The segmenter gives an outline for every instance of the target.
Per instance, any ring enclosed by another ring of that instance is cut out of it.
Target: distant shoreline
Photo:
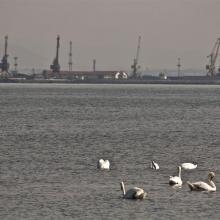
[[[62,84],[157,84],[178,85],[220,85],[220,78],[218,79],[214,78],[214,79],[209,78],[206,78],[202,79],[168,79],[164,80],[158,79],[143,79],[139,80],[139,79],[135,80],[131,79],[132,80],[112,80],[108,79],[104,80],[105,79],[96,80],[92,79],[82,80],[76,80],[56,79],[30,79],[32,80],[26,79],[2,79],[1,78],[0,83],[36,83],[49,84],[53,83]]]

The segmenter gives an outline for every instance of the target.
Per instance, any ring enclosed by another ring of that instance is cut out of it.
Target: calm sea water
[[[0,212],[0,219],[8,220],[39,219],[77,219],[81,220],[92,219],[209,219],[220,219],[220,174],[219,170],[220,160],[220,86],[196,86],[142,85],[84,85],[0,84]],[[217,186],[217,192],[213,193],[190,192],[186,184],[187,180],[193,181],[206,180],[209,171],[214,171],[216,175],[215,182]],[[198,161],[198,167],[195,171],[182,171],[183,186],[179,189],[174,189],[168,185],[169,176],[177,174],[177,167],[181,162]],[[126,188],[137,186],[144,188],[148,193],[148,199],[141,201],[132,201],[123,199],[119,184],[123,179]],[[109,159],[111,164],[111,170],[106,172],[99,171],[96,167],[99,158]],[[151,170],[149,166],[152,159],[158,162],[161,168],[157,171]]]

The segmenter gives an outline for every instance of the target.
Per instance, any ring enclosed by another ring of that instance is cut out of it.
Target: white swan
[[[178,166],[178,176],[170,176],[169,183],[170,185],[175,186],[173,185],[178,186],[182,186],[181,173],[181,168],[182,167]]]
[[[122,181],[120,184],[122,192],[123,192],[123,198],[128,199],[144,199],[147,195],[147,194],[143,189],[136,187],[134,187],[130,189],[129,189],[126,193],[124,184]]]
[[[110,164],[109,160],[106,160],[100,159],[97,164],[97,168],[103,170],[105,169],[108,170],[110,169]]]
[[[153,169],[158,170],[159,169],[159,165],[154,161],[152,159],[150,167]]]
[[[213,181],[212,181],[215,176],[215,173],[213,172],[209,172],[208,177],[208,184],[204,182],[201,181],[192,183],[188,181],[187,183],[189,187],[192,191],[205,191],[212,192],[216,191],[216,187]]]
[[[186,170],[191,170],[197,168],[197,163],[193,162],[194,163],[183,163],[182,162],[181,167]]]

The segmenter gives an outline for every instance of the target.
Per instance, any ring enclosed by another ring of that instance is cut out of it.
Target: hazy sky
[[[207,62],[206,56],[211,52],[215,42],[220,35],[220,0],[0,0],[0,56],[2,57],[4,46],[4,37],[7,33],[9,37],[9,61],[13,66],[13,56],[18,56],[19,67],[38,68],[49,68],[52,61],[55,56],[56,44],[56,35],[60,34],[60,63],[62,69],[68,69],[69,40],[73,41],[73,69],[92,69],[92,61],[95,57],[97,61],[97,69],[104,70],[122,69],[129,70],[136,52],[138,36],[142,36],[140,55],[140,63],[143,69],[148,68],[152,69],[159,68],[163,69],[176,68],[177,58],[180,56],[183,68],[197,68],[204,69]]]

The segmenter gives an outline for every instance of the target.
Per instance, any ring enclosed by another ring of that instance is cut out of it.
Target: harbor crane
[[[58,34],[57,39],[56,52],[56,56],[53,61],[54,62],[50,65],[50,69],[51,69],[53,73],[53,77],[58,78],[59,78],[60,72],[59,56],[59,49],[60,45],[59,42],[60,38]]]
[[[5,42],[4,51],[4,55],[2,59],[0,64],[1,72],[5,72],[3,73],[7,74],[9,69],[8,56],[7,52],[8,42],[8,36],[5,36]]]
[[[139,57],[140,50],[141,36],[139,36],[138,39],[138,43],[137,47],[136,56],[133,61],[133,65],[131,66],[132,72],[132,78],[136,79],[137,77],[138,79],[138,74],[137,72],[139,68],[140,70],[140,65],[138,65]]]
[[[216,41],[214,46],[210,55],[209,55],[206,57],[210,59],[209,64],[206,65],[207,74],[208,76],[212,76],[216,75],[216,68],[215,66],[217,58],[219,54],[220,40],[220,38],[218,38],[217,41]],[[220,71],[220,69],[217,70]]]

